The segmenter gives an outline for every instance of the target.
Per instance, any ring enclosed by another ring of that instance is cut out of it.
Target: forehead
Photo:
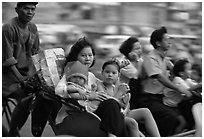
[[[133,48],[131,49],[140,49],[141,47],[141,46],[140,42],[136,42],[133,44]]]
[[[88,46],[84,48],[79,52],[82,53],[92,53],[92,51],[91,47]]]
[[[26,4],[24,4],[18,8],[28,8],[26,7],[31,8],[36,8],[36,5],[28,3]]]
[[[117,65],[113,64],[109,64],[105,66],[104,70],[118,70],[118,69]]]
[[[163,36],[163,39],[169,39],[170,38],[168,34],[166,32]]]

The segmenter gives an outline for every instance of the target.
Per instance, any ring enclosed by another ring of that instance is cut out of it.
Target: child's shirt
[[[188,94],[181,94],[180,92],[176,92],[176,91],[170,89],[166,89],[164,95],[166,96],[163,99],[163,103],[168,106],[175,107],[177,107],[178,103],[181,102],[184,96],[182,95],[187,95],[188,97]],[[188,90],[191,87],[197,84],[196,82],[189,78],[185,80],[180,77],[176,77],[173,79],[173,83],[181,88]]]
[[[125,106],[125,108],[121,109],[122,113],[123,111],[127,106],[129,102],[129,98],[130,99],[129,97],[127,101],[126,94],[128,92],[121,92],[123,93],[119,95],[119,99],[117,99],[113,96],[117,95],[115,94],[118,93],[118,87],[114,85],[113,85],[109,88],[108,88],[104,85],[102,81],[98,81],[97,83],[97,87],[96,92],[103,92],[106,96],[107,98],[116,100],[116,101],[124,104]],[[89,105],[90,107],[91,105],[91,108],[96,110],[99,107],[97,106],[101,103],[98,101],[91,101]]]

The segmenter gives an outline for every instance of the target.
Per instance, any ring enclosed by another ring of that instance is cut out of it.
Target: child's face
[[[72,82],[81,86],[84,86],[85,84],[85,79],[79,76],[74,76],[69,79],[70,81],[71,82]]]
[[[192,71],[192,67],[190,63],[186,63],[185,65],[185,69],[183,73],[185,79],[186,78],[190,78],[191,76]]]
[[[103,80],[104,83],[109,84],[115,84],[118,79],[119,75],[119,73],[117,67],[114,65],[107,65],[102,72]]]

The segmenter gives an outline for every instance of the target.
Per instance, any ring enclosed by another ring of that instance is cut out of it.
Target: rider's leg
[[[29,111],[29,105],[32,99],[33,98],[29,98],[27,99],[22,99],[17,105],[14,109],[13,113],[12,114],[11,119],[10,128],[8,136],[17,136],[18,134],[18,129],[21,129],[22,127],[25,123],[26,122],[30,112]]]

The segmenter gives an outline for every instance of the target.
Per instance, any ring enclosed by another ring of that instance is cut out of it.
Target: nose
[[[87,55],[85,58],[86,60],[90,60],[90,56]]]

